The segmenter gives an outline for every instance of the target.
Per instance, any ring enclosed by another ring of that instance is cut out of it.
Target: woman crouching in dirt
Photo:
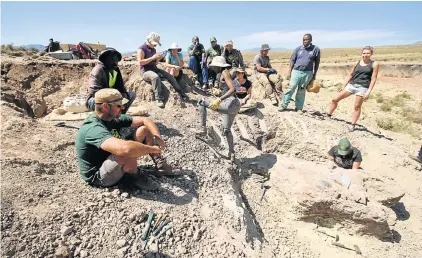
[[[240,102],[236,94],[235,88],[232,81],[229,71],[223,68],[231,66],[226,63],[225,58],[220,56],[215,56],[208,68],[212,69],[216,74],[221,73],[224,79],[224,83],[220,85],[222,89],[222,96],[216,99],[204,99],[199,101],[198,105],[201,115],[201,130],[196,133],[196,137],[203,137],[207,136],[207,128],[206,126],[207,112],[206,108],[216,111],[220,113],[224,114],[223,123],[223,135],[226,137],[229,149],[229,153],[228,158],[233,162],[235,161],[234,146],[233,136],[231,132],[231,128],[235,118],[240,108]]]
[[[337,106],[340,101],[352,95],[356,95],[351,125],[349,128],[349,131],[354,131],[356,123],[359,118],[361,113],[361,109],[363,102],[369,98],[370,94],[373,89],[376,82],[379,68],[379,64],[371,59],[373,52],[373,47],[367,46],[362,49],[362,58],[353,68],[345,83],[345,87],[332,101],[327,113],[328,117],[331,117]]]
[[[251,100],[252,95],[251,90],[252,92],[252,85],[251,81],[248,80],[245,69],[243,68],[234,68],[234,78],[233,83],[235,88],[236,94],[239,99],[241,107],[240,108],[239,113],[242,113],[254,108],[258,105],[255,101]]]

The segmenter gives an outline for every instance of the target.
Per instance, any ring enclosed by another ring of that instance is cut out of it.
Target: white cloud
[[[313,43],[322,47],[334,47],[337,45],[343,46],[348,43],[354,43],[361,42],[368,45],[375,41],[397,39],[399,38],[399,32],[382,30],[349,30],[343,31],[321,30],[311,30],[309,31],[300,30],[296,31],[271,31],[255,33],[233,39],[236,47],[240,49],[258,47],[262,44],[266,43],[275,47],[286,47],[291,48],[300,45],[302,42],[302,38],[304,34],[309,33],[313,35]]]

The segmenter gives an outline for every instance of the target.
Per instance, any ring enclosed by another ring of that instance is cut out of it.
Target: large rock
[[[396,218],[394,211],[389,208],[400,200],[404,193],[392,180],[380,179],[367,174],[363,171],[338,169],[331,171],[325,166],[302,160],[285,158],[280,157],[271,172],[271,178],[270,182],[273,190],[269,191],[270,195],[277,196],[284,195],[287,199],[288,208],[292,213],[294,219],[315,223],[321,226],[330,227],[341,226],[351,233],[362,235],[371,235],[381,238],[391,235],[390,225],[394,225]],[[351,178],[351,183],[348,188],[333,180],[337,178],[347,178]]]

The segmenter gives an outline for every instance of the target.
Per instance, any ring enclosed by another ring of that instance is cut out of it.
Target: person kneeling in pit
[[[244,68],[235,68],[234,70],[234,74],[235,78],[233,81],[234,86],[236,91],[236,94],[239,99],[241,107],[240,108],[239,113],[243,113],[251,109],[256,108],[257,104],[255,101],[251,100],[252,95],[251,90],[252,92],[252,84],[247,78],[246,72]]]
[[[201,123],[202,127],[201,130],[196,133],[196,137],[203,137],[207,136],[207,129],[206,125],[207,113],[207,108],[209,108],[220,113],[224,114],[223,123],[223,135],[226,137],[229,149],[229,158],[233,163],[235,160],[234,147],[234,143],[233,136],[231,132],[231,128],[235,118],[239,111],[240,107],[240,102],[235,92],[235,90],[229,71],[224,69],[230,65],[226,63],[225,58],[220,56],[213,57],[213,62],[209,65],[210,69],[213,69],[216,74],[221,73],[224,79],[224,83],[220,85],[222,89],[222,96],[218,98],[213,100],[207,99],[203,99],[197,103],[201,114]]]
[[[150,179],[137,167],[137,158],[149,154],[157,167],[156,176],[162,176],[175,175],[174,171],[161,154],[166,145],[160,134],[159,130],[153,120],[143,117],[132,117],[121,113],[128,100],[122,97],[118,90],[109,88],[99,90],[95,95],[95,113],[91,115],[86,119],[76,135],[76,149],[81,177],[89,184],[104,187],[112,186],[118,183],[125,175],[129,180],[137,189],[152,190],[158,189],[159,185]],[[125,130],[131,133],[124,135]]]
[[[346,169],[359,169],[362,161],[362,158],[360,150],[352,146],[349,140],[345,138],[345,139],[340,140],[339,144],[331,148],[328,153],[329,155],[329,168],[332,169],[337,166]]]

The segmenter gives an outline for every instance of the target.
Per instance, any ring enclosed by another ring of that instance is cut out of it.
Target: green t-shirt
[[[132,117],[123,114],[116,118],[110,121],[101,120],[95,113],[87,117],[76,136],[76,141],[75,143],[81,177],[87,182],[92,182],[94,178],[93,177],[111,153],[105,151],[100,148],[101,144],[106,140],[111,137],[121,138],[119,132],[121,128],[130,127],[132,123]]]
[[[190,46],[189,45],[188,52],[194,50],[192,55],[197,56],[201,58],[203,53],[205,53],[206,52],[204,47],[201,43],[197,43],[199,44],[195,47],[193,44]]]
[[[213,47],[209,47],[206,52],[206,56],[208,56],[208,63],[211,63],[212,59],[216,56],[221,56],[222,52],[222,47],[219,45],[217,44]]]

